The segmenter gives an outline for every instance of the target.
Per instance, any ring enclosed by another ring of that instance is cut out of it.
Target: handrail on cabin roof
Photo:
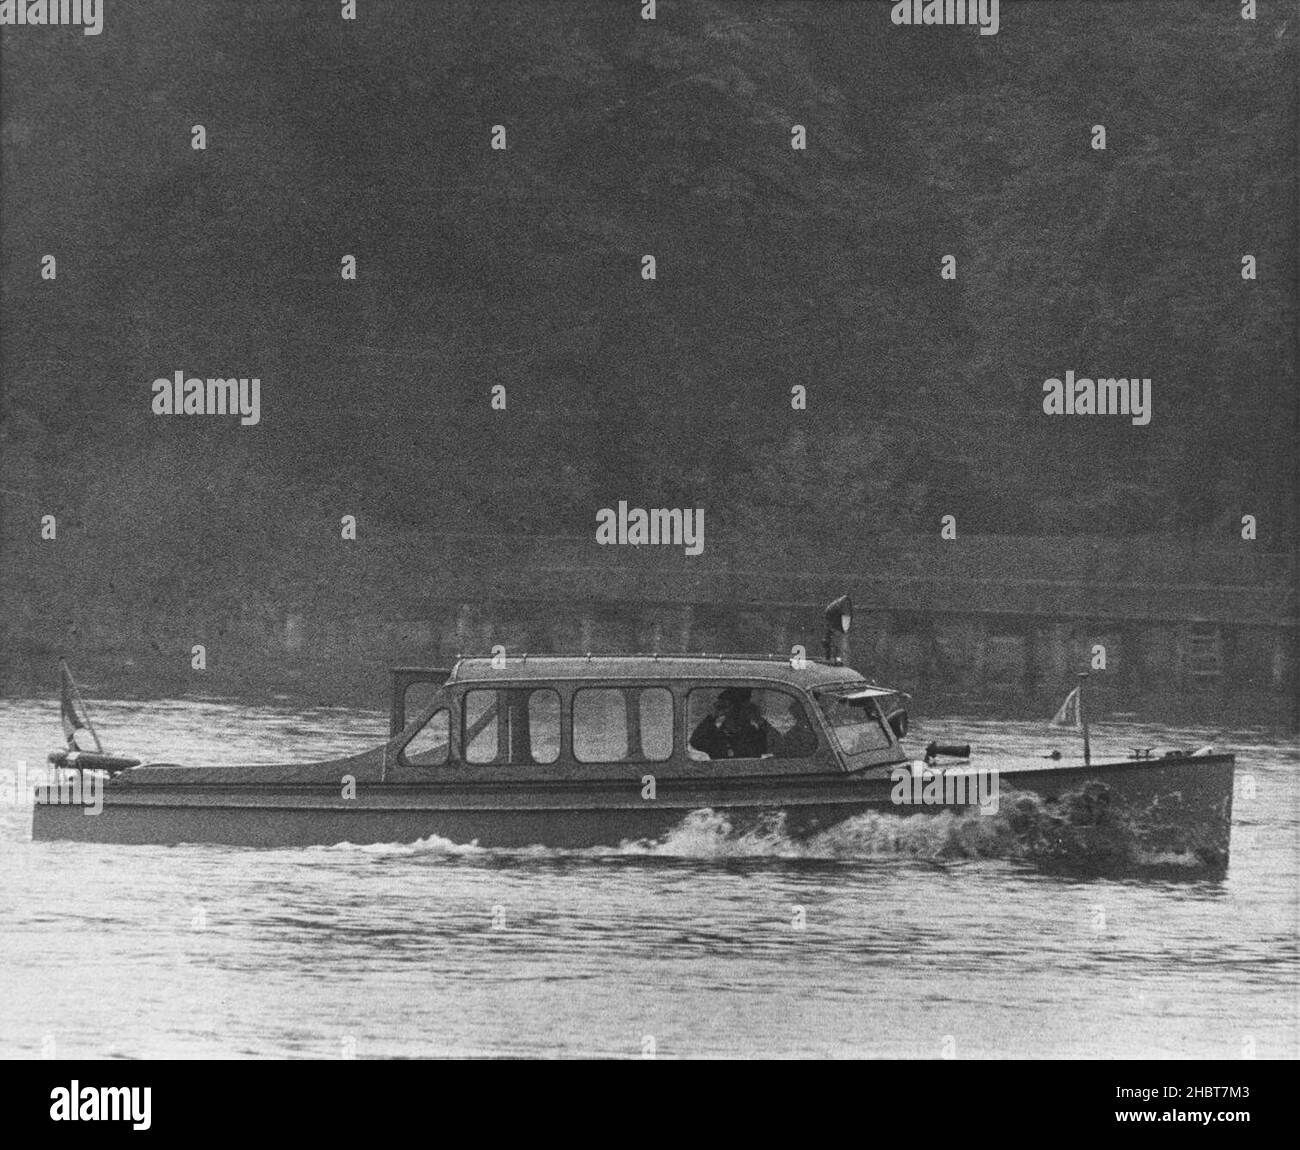
[[[721,661],[730,660],[748,660],[789,663],[794,656],[769,653],[730,653],[657,651],[653,652],[593,652],[571,653],[556,652],[476,653],[457,653],[454,660],[471,659],[517,659],[524,662],[528,659],[578,660],[609,659],[696,659]],[[823,657],[807,654],[801,661],[830,666],[842,665]]]
[[[457,653],[452,660],[453,666],[403,665],[389,667],[390,673],[450,672],[457,663],[470,659],[483,660],[503,659],[507,661],[515,660],[525,664],[528,659],[583,661],[623,659],[643,659],[653,661],[680,659],[723,662],[729,660],[792,664],[793,656],[768,653],[723,653],[659,651],[655,652],[545,653],[529,652],[504,653]],[[844,664],[808,653],[803,658],[804,663],[830,667],[844,667]]]

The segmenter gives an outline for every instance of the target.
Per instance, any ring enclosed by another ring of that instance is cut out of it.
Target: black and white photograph
[[[1295,0],[0,0],[0,1058],[45,1067],[28,1101],[43,1123],[166,1133],[161,1115],[201,1113],[162,1077],[171,1063],[314,1063],[410,1060],[857,1060],[1143,1064],[1098,1086],[1089,1128],[1249,1125],[1252,1064],[1300,1056],[1300,716],[1297,631],[1300,6]]]

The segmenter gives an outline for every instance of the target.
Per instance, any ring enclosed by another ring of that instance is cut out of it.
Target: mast
[[[1084,757],[1085,766],[1090,765],[1090,745],[1088,721],[1085,705],[1085,687],[1088,676],[1088,672],[1083,672],[1079,674],[1079,683],[1077,701],[1077,707],[1079,719],[1082,730]]]

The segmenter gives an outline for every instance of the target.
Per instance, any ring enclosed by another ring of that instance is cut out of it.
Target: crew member
[[[704,717],[692,732],[689,741],[691,747],[709,755],[710,759],[741,758],[758,758],[771,753],[779,738],[778,732],[764,719],[759,709],[751,700],[752,689],[728,686],[719,693],[709,714]]]

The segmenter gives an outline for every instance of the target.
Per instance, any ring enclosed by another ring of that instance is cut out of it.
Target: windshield
[[[849,699],[840,693],[816,692],[815,697],[826,720],[845,754],[850,756],[889,748],[892,744],[891,737],[880,719],[879,704],[882,700],[875,698]]]

